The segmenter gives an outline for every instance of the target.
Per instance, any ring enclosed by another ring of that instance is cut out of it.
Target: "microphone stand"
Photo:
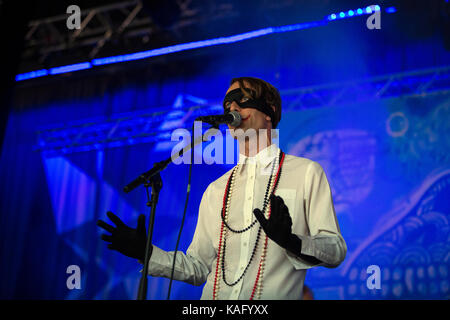
[[[197,139],[191,139],[191,143],[186,147],[179,152],[176,156],[172,156],[162,161],[158,162],[153,165],[153,168],[143,173],[137,178],[125,186],[122,190],[126,193],[128,193],[142,184],[146,183],[146,182],[151,180],[153,176],[157,174],[163,170],[171,163],[175,160],[183,155],[187,151],[191,150],[197,145],[203,142],[203,138],[211,136],[218,130],[219,124],[215,122],[211,122],[212,126],[206,133],[208,133],[209,130],[214,129],[212,134],[205,135],[201,134]]]
[[[162,181],[161,177],[159,173],[157,173],[144,184],[145,189],[146,187],[147,200],[146,207],[151,207],[150,218],[148,229],[148,236],[146,242],[146,247],[144,261],[144,268],[141,277],[139,285],[138,294],[137,300],[146,300],[147,292],[148,279],[147,275],[150,256],[150,249],[152,245],[152,235],[153,231],[155,214],[156,210],[156,205],[158,201],[160,191],[162,187]],[[151,200],[149,193],[149,187],[152,187]]]
[[[139,285],[137,300],[146,300],[148,281],[148,268],[150,257],[150,251],[152,244],[152,239],[156,209],[156,205],[158,201],[160,191],[162,187],[162,181],[160,173],[163,170],[172,162],[183,155],[186,151],[191,150],[191,163],[193,160],[193,151],[195,146],[203,142],[204,136],[201,131],[200,137],[194,140],[193,135],[190,144],[179,152],[177,156],[172,156],[162,161],[158,162],[153,165],[153,168],[145,172],[138,177],[123,188],[124,192],[128,193],[142,184],[146,187],[147,201],[146,205],[151,208],[147,237],[144,261],[144,269],[143,269]],[[217,132],[218,128],[218,124],[212,122],[212,126],[206,133],[213,129],[212,132]],[[152,188],[151,200],[149,194],[149,187]],[[207,137],[208,137],[214,134],[208,134]],[[192,130],[192,134],[194,134],[194,130]]]

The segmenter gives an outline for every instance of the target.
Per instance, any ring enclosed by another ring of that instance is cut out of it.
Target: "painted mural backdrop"
[[[336,210],[343,234],[350,249],[342,265],[334,270],[318,268],[308,273],[306,281],[314,290],[317,298],[348,299],[449,299],[450,235],[449,230],[450,198],[450,147],[449,132],[450,100],[446,97],[398,98],[365,104],[310,110],[288,117],[290,124],[284,123],[290,133],[283,136],[288,152],[313,159],[322,164],[331,184]],[[371,289],[371,276],[373,265],[380,271],[379,287]]]

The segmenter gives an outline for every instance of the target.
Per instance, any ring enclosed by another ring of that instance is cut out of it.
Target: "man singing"
[[[314,266],[336,267],[344,260],[347,249],[345,242],[341,235],[327,178],[322,168],[318,163],[311,160],[286,154],[272,143],[272,133],[281,119],[281,100],[278,90],[263,80],[250,77],[234,78],[226,93],[223,104],[225,112],[236,111],[242,116],[242,122],[237,128],[229,126],[230,131],[239,143],[239,161],[235,167],[208,186],[201,199],[196,229],[191,243],[186,253],[177,252],[174,279],[197,285],[205,284],[201,299],[301,299],[306,270]],[[110,243],[108,247],[140,261],[144,260],[146,235],[145,216],[140,215],[136,229],[128,227],[114,213],[108,212],[108,216],[116,225],[116,229],[99,219],[98,224],[112,235],[102,235],[102,239]],[[152,246],[148,274],[170,278],[174,253]]]

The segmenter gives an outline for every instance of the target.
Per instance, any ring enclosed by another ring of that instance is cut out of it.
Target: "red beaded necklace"
[[[225,279],[225,270],[224,266],[225,260],[226,235],[228,230],[237,233],[241,233],[250,229],[256,222],[256,219],[249,227],[238,231],[229,227],[227,223],[229,204],[232,189],[234,182],[235,171],[237,170],[238,166],[236,166],[231,173],[226,185],[223,200],[223,206],[221,212],[222,221],[219,238],[218,254],[217,258],[213,290],[213,300],[218,300],[220,265],[222,266],[222,272],[225,283],[230,286],[237,284],[243,277],[253,259],[258,244],[261,231],[261,225],[259,228],[256,243],[249,262],[242,275],[233,283],[229,284]],[[264,264],[267,250],[268,238],[266,235],[254,286],[250,298],[252,300],[260,297],[262,290],[262,279],[264,268]],[[276,176],[273,185],[271,194],[275,193],[281,173],[281,170],[284,160],[285,155],[280,149],[279,164]],[[275,166],[275,162],[266,191],[263,212],[264,214],[266,206],[269,202],[268,197],[273,175],[273,169]],[[268,217],[270,217],[271,212],[269,204],[268,213]]]

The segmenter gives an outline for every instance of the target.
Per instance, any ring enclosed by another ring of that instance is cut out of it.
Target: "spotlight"
[[[389,13],[395,13],[396,12],[396,8],[394,7],[388,7],[387,9],[386,7],[386,12]]]

